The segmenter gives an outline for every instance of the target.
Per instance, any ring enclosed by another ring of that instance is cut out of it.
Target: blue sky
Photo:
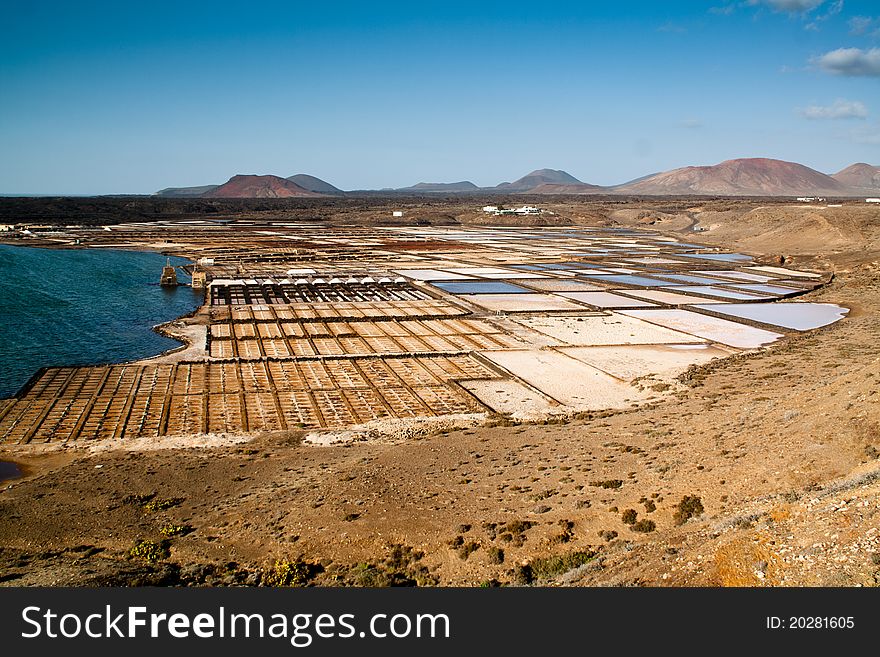
[[[660,170],[753,155],[793,160],[829,173],[860,160],[880,165],[880,3],[869,0],[719,0],[704,2],[458,2],[298,3],[300,2],[84,2],[5,2],[0,21],[0,193],[151,193],[163,187],[221,183],[235,173],[312,174],[345,189],[377,188],[466,179],[489,186],[541,167],[564,169],[587,183],[614,184]]]

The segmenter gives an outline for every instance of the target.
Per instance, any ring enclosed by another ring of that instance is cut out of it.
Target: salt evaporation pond
[[[796,303],[782,303],[736,304],[732,303],[695,305],[694,307],[716,313],[800,331],[804,331],[829,325],[843,318],[850,310],[837,305],[825,303]]]

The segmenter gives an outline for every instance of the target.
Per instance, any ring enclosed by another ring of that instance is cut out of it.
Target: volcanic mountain
[[[831,176],[835,180],[856,190],[863,190],[871,192],[877,192],[880,188],[880,167],[862,163],[856,163]]]
[[[310,175],[301,173],[285,178],[289,181],[309,191],[315,192],[323,194],[338,195],[344,194],[344,192],[326,181]]]
[[[660,173],[615,187],[614,192],[629,194],[661,195],[775,196],[828,195],[844,195],[853,193],[845,184],[827,175],[796,163],[764,158],[731,159],[712,166],[686,167]]]
[[[272,175],[235,175],[224,184],[203,194],[202,198],[277,198],[300,197],[318,197],[323,195],[304,188],[297,184],[287,179]]]
[[[513,182],[504,182],[499,184],[493,189],[501,191],[514,192],[518,192],[531,191],[540,186],[545,184],[558,185],[583,185],[583,183],[566,172],[561,170],[545,169],[539,169],[532,172]]]
[[[402,192],[444,193],[456,193],[478,191],[480,188],[470,181],[459,181],[461,182],[443,183],[437,183],[421,182],[409,187],[395,189],[395,191]]]

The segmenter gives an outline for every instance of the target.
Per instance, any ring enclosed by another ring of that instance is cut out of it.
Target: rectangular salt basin
[[[734,322],[700,314],[688,310],[672,309],[660,309],[656,310],[623,310],[618,313],[640,319],[668,328],[676,330],[732,347],[747,349],[755,349],[780,339],[783,335]]]
[[[658,287],[674,285],[674,283],[636,275],[627,275],[584,275],[583,278],[594,280],[605,281],[619,285],[630,285],[640,287]]]
[[[609,315],[574,317],[535,317],[516,319],[517,323],[565,344],[576,346],[589,346],[639,344],[668,344],[701,343],[705,341],[690,335],[654,325],[613,311]]]
[[[467,276],[481,276],[503,274],[501,275],[514,273],[510,270],[494,267],[462,267],[458,268],[448,268],[444,270],[446,271]]]
[[[492,280],[507,280],[538,279],[542,279],[545,275],[542,273],[537,273],[521,272],[509,271],[502,274],[495,275],[483,274],[478,275],[478,278]]]
[[[732,270],[704,270],[693,272],[697,274],[703,274],[711,276],[715,276],[759,283],[766,283],[769,281],[776,280],[771,277],[752,273]]]
[[[525,288],[509,283],[498,281],[475,281],[471,282],[469,281],[435,282],[434,286],[453,294],[520,294],[529,292]]]
[[[744,292],[739,292],[711,286],[676,286],[668,289],[672,290],[732,299],[737,300],[749,300],[756,301],[770,299],[774,296],[749,294]]]
[[[408,278],[416,280],[425,281],[465,280],[473,280],[472,277],[438,270],[426,269],[401,269],[394,272]]]
[[[551,414],[554,410],[559,411],[561,407],[553,403],[549,399],[515,379],[472,380],[457,381],[460,385],[472,394],[481,402],[497,413],[507,414],[516,419],[534,419]]]
[[[641,264],[655,264],[659,265],[668,264],[684,264],[683,261],[670,259],[659,257],[644,257],[642,258],[625,259],[625,262]]]
[[[813,278],[821,278],[821,275],[816,273],[793,270],[785,268],[766,266],[751,266],[746,269],[759,271],[786,276]]]
[[[714,278],[689,274],[678,274],[669,273],[665,274],[657,274],[664,278],[683,283],[706,285],[721,285],[731,283],[731,281],[720,278]]]
[[[641,392],[636,388],[569,356],[550,350],[530,350],[526,351],[508,351],[480,352],[486,357],[557,401],[570,407],[588,410],[599,410],[609,408],[623,408],[648,397],[647,393]]]
[[[609,272],[616,274],[635,274],[639,273],[639,270],[632,269],[623,267],[607,267],[603,270]]]
[[[583,282],[567,279],[545,278],[529,280],[523,284],[529,287],[543,291],[560,292],[576,292],[601,291],[603,288]]]
[[[573,311],[585,311],[583,307],[558,296],[549,294],[529,293],[527,294],[486,294],[462,295],[460,298],[491,311],[509,312]]]
[[[562,347],[558,350],[624,381],[629,381],[644,376],[651,375],[668,379],[675,377],[693,364],[703,364],[716,358],[728,356],[732,352],[707,344],[680,344],[678,345],[640,345],[618,346]]]
[[[618,290],[628,295],[655,302],[668,305],[681,305],[705,303],[709,303],[713,301],[704,297],[676,293],[667,291],[669,288],[662,290]]]
[[[737,289],[774,295],[787,295],[792,294],[801,290],[801,288],[791,288],[777,285],[761,284],[738,284],[730,286]]]
[[[651,307],[655,306],[655,304],[644,301],[633,299],[607,292],[561,292],[560,296],[600,308],[628,308]]]
[[[508,265],[513,269],[531,271],[539,272],[544,270],[546,268],[540,264],[512,264]]]
[[[694,307],[709,311],[800,331],[804,331],[817,328],[831,324],[843,318],[850,310],[834,304],[822,303],[793,303],[725,304],[705,304]]]
[[[752,257],[743,254],[733,253],[711,253],[709,254],[679,254],[683,257],[723,262],[748,262],[753,260]]]

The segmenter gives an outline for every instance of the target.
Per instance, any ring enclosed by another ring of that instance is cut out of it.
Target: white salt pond
[[[705,295],[742,300],[749,300],[756,301],[775,298],[767,295],[760,296],[743,292],[739,292],[711,286],[675,286],[672,290]]]
[[[702,364],[717,358],[729,356],[733,350],[726,350],[709,344],[686,344],[684,345],[649,345],[570,347],[560,347],[558,351],[595,367],[617,378],[628,381],[647,375],[653,375],[666,379],[673,378],[693,364]]]
[[[423,281],[468,280],[474,280],[469,276],[433,269],[401,269],[394,272],[411,279]]]
[[[542,278],[528,281],[524,285],[539,290],[555,292],[574,292],[579,291],[583,292],[594,291],[600,291],[604,289],[598,286],[574,280],[549,278]]]
[[[611,313],[607,315],[598,315],[579,317],[560,316],[519,318],[513,321],[519,324],[555,339],[564,344],[576,346],[619,345],[634,344],[671,344],[700,343],[704,341],[691,335],[659,326],[617,313]]]
[[[458,297],[490,311],[513,312],[567,311],[585,310],[584,308],[572,302],[555,295],[532,293],[523,293],[519,294],[483,294],[461,295]]]
[[[655,307],[657,305],[643,300],[634,299],[607,292],[562,292],[559,296],[600,308],[626,308]]]
[[[826,303],[792,302],[783,303],[736,304],[732,303],[695,305],[694,307],[716,313],[800,331],[804,331],[817,328],[831,324],[841,319],[848,313],[849,309],[833,304]]]
[[[615,290],[627,295],[663,304],[672,305],[684,305],[706,303],[718,303],[710,299],[703,297],[684,294],[662,290]]]
[[[680,309],[659,309],[655,310],[623,310],[618,313],[702,338],[728,346],[744,349],[756,349],[784,337],[780,334],[749,326],[735,322]]]
[[[730,286],[749,292],[753,292],[784,296],[796,293],[801,290],[797,288],[768,284],[737,284]]]
[[[564,405],[577,409],[596,410],[611,408],[624,408],[635,402],[644,400],[650,395],[587,364],[556,351],[546,350],[529,350],[525,351],[510,351],[482,352],[484,356]]]
[[[499,380],[469,380],[459,381],[460,385],[471,393],[495,412],[507,414],[516,419],[534,419],[565,410],[544,396],[515,379],[501,379]]]
[[[821,278],[821,275],[816,273],[810,272],[800,271],[784,268],[769,266],[752,266],[744,268],[746,269],[764,272],[786,276],[810,278]]]

